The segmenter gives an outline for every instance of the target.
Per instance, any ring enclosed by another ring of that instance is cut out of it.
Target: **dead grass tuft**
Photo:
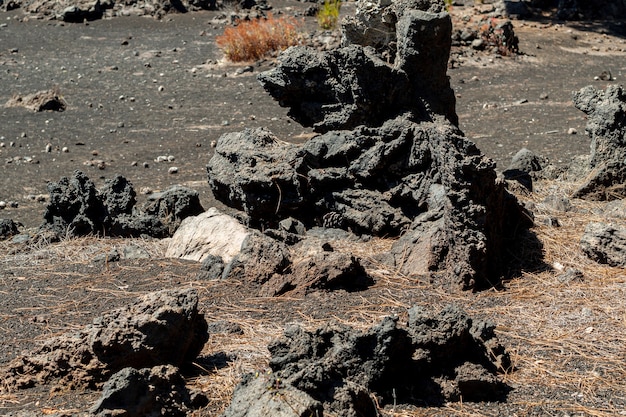
[[[216,37],[216,43],[230,61],[237,62],[257,60],[275,52],[279,52],[287,48],[298,44],[300,37],[298,30],[300,25],[294,18],[286,17],[275,18],[271,14],[266,18],[247,21],[238,21],[234,27],[227,27],[222,35]]]

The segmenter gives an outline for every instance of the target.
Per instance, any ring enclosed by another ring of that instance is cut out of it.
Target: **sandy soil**
[[[499,404],[452,404],[438,408],[403,408],[382,410],[383,415],[583,415],[614,416],[626,409],[623,343],[626,339],[624,270],[600,267],[583,258],[576,244],[585,222],[594,217],[592,207],[582,205],[577,213],[559,213],[562,229],[538,225],[535,231],[544,244],[545,265],[561,264],[580,268],[587,278],[579,283],[558,281],[558,269],[532,270],[537,260],[527,258],[528,272],[507,284],[505,291],[450,295],[423,282],[411,282],[395,274],[380,273],[375,286],[361,293],[315,293],[304,298],[266,299],[250,296],[238,282],[202,282],[195,279],[199,264],[163,258],[163,241],[82,238],[53,245],[26,246],[4,242],[0,245],[0,363],[4,363],[51,336],[82,327],[103,312],[132,301],[138,295],[155,289],[191,285],[201,292],[202,308],[210,322],[225,320],[240,324],[244,335],[213,334],[203,353],[203,371],[189,380],[209,393],[210,405],[194,415],[215,416],[225,405],[241,372],[267,366],[266,344],[290,320],[313,326],[334,318],[360,326],[373,324],[386,314],[403,314],[412,303],[436,308],[455,302],[477,317],[488,317],[498,323],[498,333],[512,353],[519,370],[504,378],[513,388],[507,402]],[[18,107],[0,108],[0,200],[18,202],[18,208],[7,207],[0,215],[33,227],[40,225],[45,204],[35,197],[46,193],[46,184],[81,168],[98,184],[118,173],[130,179],[137,189],[159,190],[180,182],[199,191],[205,208],[215,204],[206,183],[205,165],[212,154],[211,143],[223,133],[264,125],[286,140],[303,141],[311,132],[291,121],[255,80],[255,75],[272,62],[255,63],[253,72],[236,73],[243,66],[224,63],[213,41],[225,25],[214,21],[219,11],[167,16],[163,21],[133,17],[69,25],[37,20],[17,21],[24,16],[17,10],[0,16],[0,85],[0,106],[16,94],[25,95],[57,86],[69,106],[66,111],[37,113]],[[608,81],[593,79],[608,70],[620,84],[626,74],[625,26],[613,23],[563,25],[547,21],[514,22],[523,56],[498,58],[487,54],[475,55],[450,71],[462,130],[503,169],[517,150],[525,146],[561,165],[573,156],[589,152],[589,140],[584,133],[585,117],[571,105],[571,92],[589,84],[602,88]],[[49,392],[50,386],[0,395],[0,415],[40,414],[83,415],[99,394],[92,392]],[[131,245],[143,249],[149,258],[102,262],[102,254]],[[283,2],[278,6],[287,12],[306,6],[300,2]],[[174,162],[155,162],[161,156],[174,155]],[[540,202],[541,194],[523,197]],[[178,174],[167,173],[171,166],[179,167]],[[91,161],[105,161],[104,170]],[[539,219],[554,213],[538,212]],[[452,12],[462,14],[466,7]]]

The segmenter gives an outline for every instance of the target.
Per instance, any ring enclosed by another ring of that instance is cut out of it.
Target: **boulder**
[[[598,222],[593,222],[588,224],[581,239],[581,247],[584,253],[591,259],[599,263],[617,267],[626,267],[626,228],[615,225]]]
[[[11,219],[0,219],[0,240],[4,240],[9,238],[20,233],[18,228],[22,225],[16,222]]]
[[[171,365],[161,365],[150,368],[137,369],[133,368],[125,368],[117,372],[104,384],[101,396],[89,411],[98,417],[110,417],[122,415],[126,417],[161,416],[170,416],[185,417],[191,407],[191,399],[183,378],[180,374],[178,368]]]
[[[480,153],[477,148],[450,123],[414,122],[407,117],[397,117],[376,128],[361,126],[349,131],[333,131],[317,136],[301,146],[279,144],[264,128],[223,135],[217,143],[215,156],[208,163],[209,182],[217,198],[230,206],[244,210],[250,226],[266,229],[276,228],[281,220],[293,216],[309,228],[317,226],[340,228],[359,234],[386,236],[403,236],[386,261],[405,274],[416,275],[453,267],[454,280],[464,288],[479,288],[498,281],[507,242],[512,241],[514,231],[529,225],[515,199],[496,180],[494,164]]]
[[[112,375],[125,368],[151,368],[158,365],[172,365],[178,367],[191,363],[197,356],[208,339],[207,324],[202,314],[198,312],[198,295],[194,289],[164,290],[147,294],[131,305],[105,314],[78,332],[66,334],[48,340],[39,348],[24,356],[17,357],[0,370],[0,374],[7,387],[24,388],[58,379],[58,384],[66,389],[70,387],[98,387]]]
[[[221,258],[223,263],[229,263],[241,250],[242,244],[251,232],[236,219],[221,212],[214,207],[201,214],[185,218],[169,242],[165,256],[174,257],[203,262],[209,256],[215,256]]]
[[[99,235],[129,237],[149,236],[161,238],[171,235],[185,217],[201,213],[203,209],[199,202],[198,193],[183,187],[177,186],[154,196],[141,208],[136,208],[136,194],[131,183],[119,174],[107,181],[99,192],[92,181],[82,171],[74,171],[72,178],[64,177],[57,183],[52,182],[47,185],[50,198],[44,214],[44,222],[40,228],[40,233],[48,233],[50,237],[58,239],[63,236],[72,236]]]
[[[509,356],[494,334],[493,324],[471,318],[457,307],[447,307],[436,315],[417,307],[412,307],[407,323],[400,324],[397,317],[386,317],[377,325],[365,331],[356,330],[344,325],[326,325],[309,332],[294,324],[286,328],[283,336],[269,344],[271,372],[246,375],[234,393],[232,403],[221,417],[257,416],[257,410],[289,404],[282,396],[283,391],[291,398],[299,398],[298,406],[287,416],[300,416],[314,408],[323,408],[319,413],[346,416],[378,416],[378,406],[397,403],[420,404],[442,404],[447,401],[498,401],[506,397],[507,387],[496,376],[511,368]],[[267,394],[268,390],[275,393],[273,402]],[[260,386],[267,387],[261,393]]]
[[[592,200],[612,200],[626,197],[626,92],[622,86],[616,85],[609,85],[604,92],[591,86],[586,87],[573,94],[574,105],[588,116],[586,131],[591,139],[591,153],[585,170],[589,173],[583,178],[578,178],[584,182],[574,193],[574,197]]]

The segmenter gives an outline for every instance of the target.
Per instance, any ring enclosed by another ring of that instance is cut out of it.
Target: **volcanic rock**
[[[141,209],[136,209],[136,193],[128,180],[120,175],[106,181],[103,188],[99,193],[92,181],[82,172],[76,170],[71,178],[64,177],[57,183],[52,182],[47,185],[50,198],[44,214],[44,223],[40,228],[41,233],[50,232],[53,238],[64,236],[83,236],[91,234],[98,235],[103,234],[109,236],[136,237],[144,235],[155,237],[165,237],[171,235],[185,217],[198,214],[203,211],[199,201],[197,192],[181,187],[175,187],[163,193],[157,194]]]
[[[473,320],[456,307],[447,307],[438,314],[431,314],[417,307],[412,307],[407,324],[399,324],[397,318],[387,317],[382,322],[366,331],[359,331],[344,325],[326,325],[313,331],[307,331],[296,325],[288,327],[281,338],[269,343],[271,373],[251,374],[245,377],[234,393],[232,403],[221,417],[260,416],[259,411],[277,408],[283,393],[289,398],[298,399],[296,409],[278,415],[301,416],[321,408],[324,413],[345,416],[378,416],[377,408],[371,399],[376,396],[381,406],[392,403],[427,404],[442,404],[446,401],[488,401],[501,400],[506,395],[507,387],[497,379],[497,373],[507,371],[511,366],[509,356],[494,334],[493,324]],[[261,387],[276,394],[272,396],[262,393]]]
[[[593,200],[612,200],[626,197],[626,92],[622,86],[610,85],[604,91],[588,86],[573,94],[573,99],[576,107],[589,116],[586,131],[591,139],[591,151],[584,183],[574,193],[575,197]]]
[[[583,251],[589,258],[594,260],[599,263],[617,267],[626,267],[626,228],[614,225],[597,222],[592,222],[587,225],[585,232],[581,239],[581,247]]]
[[[0,372],[4,386],[10,388],[26,388],[58,379],[58,384],[66,389],[70,387],[98,387],[113,374],[125,368],[149,368],[159,365],[172,365],[178,367],[189,363],[195,359],[208,339],[207,324],[203,316],[198,311],[198,295],[194,289],[164,290],[147,294],[131,305],[105,314],[78,332],[61,335],[47,341],[39,348],[25,356],[21,356],[8,363]]]
[[[290,115],[301,123],[323,133],[300,146],[283,142],[264,129],[251,129],[223,135],[217,142],[214,155],[207,166],[209,182],[217,199],[246,213],[248,226],[264,230],[277,228],[281,220],[293,217],[309,228],[317,226],[339,228],[363,235],[402,237],[383,260],[394,269],[408,275],[422,275],[445,270],[450,281],[465,289],[483,288],[499,282],[506,259],[506,247],[515,240],[515,232],[527,228],[530,223],[515,199],[504,188],[504,183],[496,180],[495,167],[456,126],[455,100],[446,74],[450,45],[450,15],[430,8],[443,8],[443,2],[407,2],[399,0],[393,10],[398,19],[393,25],[397,41],[397,52],[393,64],[387,64],[371,46],[350,45],[326,53],[303,47],[292,47],[281,54],[276,68],[259,75],[260,82],[283,105],[290,107]],[[366,8],[369,3],[360,2],[358,7]]]

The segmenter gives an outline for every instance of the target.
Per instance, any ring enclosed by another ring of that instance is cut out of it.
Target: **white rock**
[[[188,259],[202,262],[208,255],[221,256],[225,264],[229,262],[241,251],[242,243],[250,233],[247,228],[232,217],[225,214],[213,207],[200,215],[184,219],[180,226],[170,240],[166,253],[167,257]]]

